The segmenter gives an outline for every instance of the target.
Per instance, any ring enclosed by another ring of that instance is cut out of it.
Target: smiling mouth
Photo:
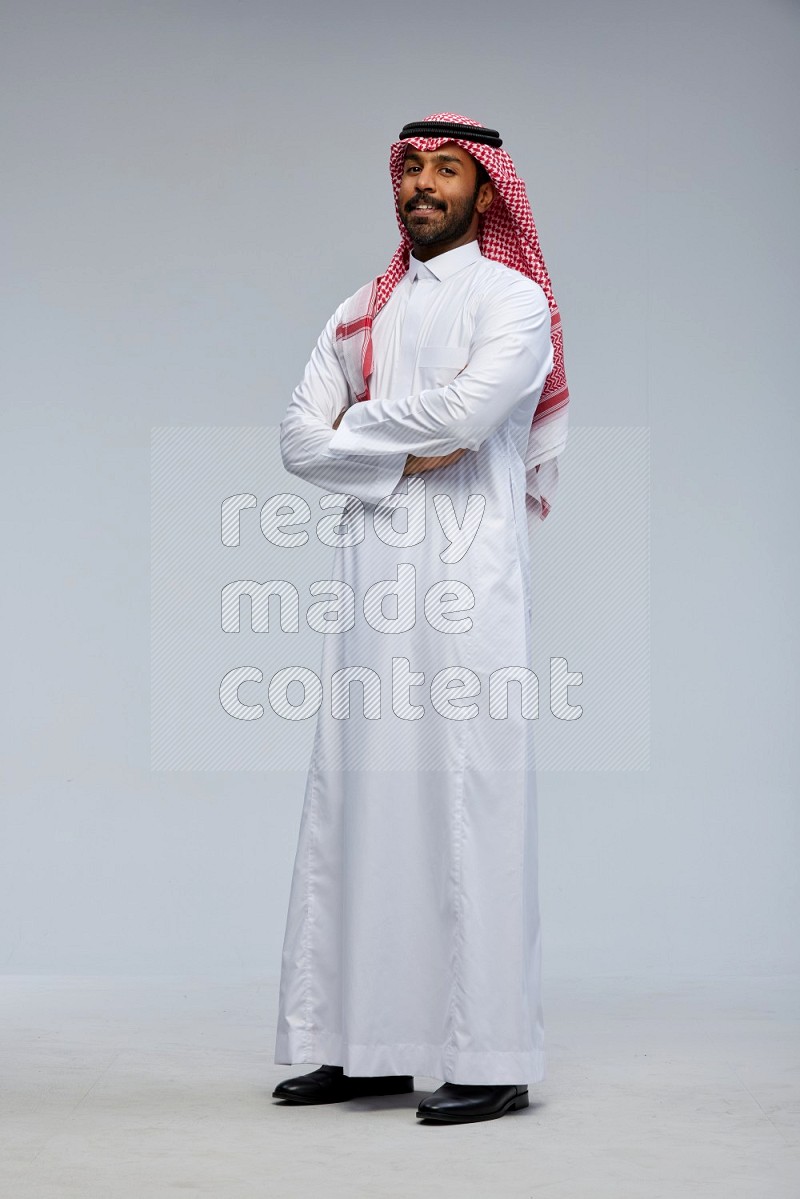
[[[412,214],[420,212],[425,213],[440,211],[439,206],[431,205],[418,205],[413,206],[409,211]]]

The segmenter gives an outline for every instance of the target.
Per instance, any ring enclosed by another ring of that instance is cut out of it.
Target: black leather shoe
[[[307,1074],[288,1079],[278,1084],[271,1096],[276,1098],[304,1104],[317,1104],[337,1102],[363,1096],[409,1093],[414,1091],[414,1076],[345,1076],[341,1066],[323,1065],[318,1069]]]
[[[427,1096],[420,1102],[416,1115],[422,1118],[450,1122],[473,1122],[497,1118],[511,1111],[529,1107],[528,1086],[506,1085],[469,1085],[445,1083],[438,1090]]]

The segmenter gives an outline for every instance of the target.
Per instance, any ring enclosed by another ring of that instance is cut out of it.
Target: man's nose
[[[415,186],[417,191],[428,191],[433,190],[435,182],[435,177],[432,170],[428,170],[424,167],[415,180]]]

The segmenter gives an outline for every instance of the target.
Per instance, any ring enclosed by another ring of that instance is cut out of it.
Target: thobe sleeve
[[[329,448],[334,432],[332,425],[339,412],[351,401],[348,384],[333,345],[333,340],[338,314],[334,313],[319,338],[300,383],[293,393],[287,412],[280,426],[280,446],[283,463],[286,470],[328,491],[356,496],[365,503],[374,503],[391,494],[402,476],[407,454],[398,448],[380,458],[353,452],[332,454]],[[366,407],[368,402],[363,402],[355,407]]]
[[[507,418],[515,407],[541,388],[553,365],[550,313],[546,295],[539,285],[519,274],[505,285],[501,294],[491,288],[480,301],[467,365],[450,384],[402,398],[373,398],[352,408],[345,414],[329,446],[332,454],[356,452],[371,456],[392,458],[399,450],[419,456],[441,456],[460,448],[476,450]]]

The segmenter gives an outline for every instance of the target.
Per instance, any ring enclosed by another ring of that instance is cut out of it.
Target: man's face
[[[477,169],[475,160],[455,143],[445,143],[435,152],[422,152],[409,147],[406,153],[398,197],[398,207],[401,219],[416,246],[440,246],[445,249],[472,239],[476,235],[478,214],[488,208],[493,196],[491,184],[477,185]]]

